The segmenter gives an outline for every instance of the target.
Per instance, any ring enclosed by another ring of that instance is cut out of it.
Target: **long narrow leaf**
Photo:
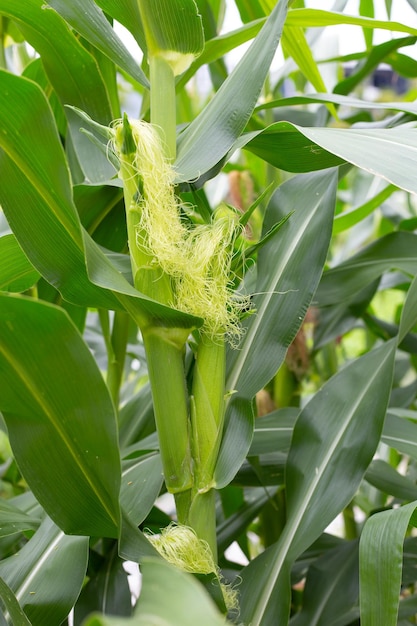
[[[129,74],[142,85],[148,88],[150,83],[138,64],[133,58],[113,30],[108,21],[102,12],[92,0],[47,0],[48,4],[53,8],[81,35],[89,42],[100,50],[118,66]]]
[[[48,101],[42,91],[32,81],[1,71],[0,96],[0,166],[3,178],[0,188],[0,202],[18,242],[30,261],[43,277],[61,292],[65,299],[75,304],[113,309],[127,307],[134,317],[142,320],[154,315],[167,324],[190,327],[199,324],[198,319],[176,311],[153,301],[134,289],[81,226],[73,200],[69,171],[65,156]],[[121,295],[115,296],[109,291],[114,291]],[[36,160],[31,156],[36,153]]]
[[[228,351],[226,389],[233,392],[227,416],[227,425],[221,448],[216,474],[217,485],[223,486],[230,480],[239,468],[247,453],[252,435],[252,416],[251,401],[258,390],[268,383],[282,364],[287,349],[301,325],[320,278],[325,260],[330,239],[337,180],[336,171],[329,171],[295,178],[281,186],[271,199],[267,212],[264,225],[265,233],[290,212],[295,211],[271,241],[260,250],[258,261],[258,278],[253,302],[256,312],[245,322],[243,338],[238,350]]]
[[[112,115],[109,99],[105,85],[94,58],[80,43],[64,21],[57,13],[46,6],[42,0],[27,0],[23,3],[12,0],[0,0],[0,14],[4,15],[12,20],[16,20],[27,41],[34,47],[41,56],[45,70],[55,90],[63,104],[72,104],[86,111],[95,119],[103,123],[110,123]],[[14,104],[15,99],[9,96]]]
[[[5,291],[18,292],[27,290],[35,284],[41,276],[33,267],[18,244],[14,235],[10,234],[0,238],[0,290]]]
[[[143,52],[146,52],[146,43],[139,11],[138,0],[96,0],[96,4],[106,13],[119,22],[129,31],[130,31],[135,38]]]
[[[352,498],[377,447],[380,437],[391,385],[396,344],[391,341],[350,364],[323,386],[301,413],[295,427],[286,470],[287,504],[287,522],[279,542],[252,562],[242,573],[242,603],[241,612],[243,621],[254,626],[272,626],[277,623],[287,623],[290,604],[278,604],[277,599],[282,592],[286,598],[289,581],[283,573],[291,564],[321,533]],[[352,388],[356,390],[354,400],[351,393]]]
[[[86,571],[88,555],[88,537],[73,537],[67,536],[47,518],[31,540],[16,554],[0,562],[0,575],[14,593],[20,605],[29,619],[31,626],[60,626],[69,613],[82,588]]]
[[[12,448],[18,465],[37,498],[56,523],[68,533],[98,536],[118,536],[119,512],[120,463],[114,409],[102,376],[88,348],[67,316],[62,310],[41,302],[10,296],[1,296],[0,319],[2,330],[0,341],[0,385],[3,391],[0,398],[0,407],[7,425]]]
[[[264,231],[268,231],[270,227],[290,212],[295,211],[278,232],[275,238],[260,250],[258,260],[258,277],[253,302],[255,313],[246,320],[244,336],[238,350],[228,353],[228,369],[227,388],[250,400],[260,388],[269,382],[281,364],[287,349],[300,326],[321,276],[329,245],[336,192],[337,172],[331,171],[295,177],[281,186],[271,198],[264,222]]]
[[[247,133],[237,140],[230,152],[244,147],[276,167],[287,171],[300,172],[324,169],[347,162],[381,177],[400,188],[413,192],[417,192],[417,185],[414,173],[417,160],[417,128],[409,128],[367,129],[313,128],[297,126],[288,122],[277,122],[263,130]],[[198,177],[198,172],[194,170],[194,175]]]
[[[242,132],[255,106],[280,38],[287,11],[287,1],[280,1],[247,52],[216,94],[202,112],[179,137],[178,154],[176,165],[178,181],[184,181],[196,179],[215,165],[222,159]]]
[[[385,272],[394,269],[413,275],[417,272],[417,236],[412,233],[398,231],[385,236],[374,242],[350,258],[324,273],[316,294],[316,301],[322,306],[339,303],[347,300],[370,284]]]
[[[360,542],[360,602],[361,622],[362,626],[397,626],[402,570],[404,537],[409,524],[414,522],[413,517],[417,507],[417,503],[413,502],[400,508],[382,512],[370,517],[363,529]]]
[[[290,26],[295,25],[305,27],[311,27],[326,26],[344,24],[356,25],[368,28],[375,28],[387,30],[394,32],[402,32],[417,35],[417,29],[411,27],[407,25],[396,22],[380,20],[376,20],[371,18],[356,16],[352,16],[340,13],[316,9],[295,9],[289,12],[287,21]]]
[[[8,614],[13,622],[13,626],[31,626],[31,625],[26,616],[22,610],[15,596],[12,591],[4,581],[4,580],[0,578],[0,598],[2,603],[5,607]]]

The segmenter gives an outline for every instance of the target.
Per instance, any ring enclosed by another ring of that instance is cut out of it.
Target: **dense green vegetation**
[[[357,15],[346,13],[347,0],[335,0],[331,12],[298,0],[232,0],[242,25],[224,33],[226,0],[0,0],[0,626],[217,626],[228,623],[246,626],[391,626],[416,623],[417,395],[417,203],[416,62],[408,52],[417,41],[417,28],[390,20],[393,2],[360,1]],[[324,39],[339,24],[363,34],[364,46],[345,57]],[[140,569],[142,590],[133,603],[124,563]],[[143,55],[141,63],[135,56],[116,23],[130,31]],[[385,43],[374,43],[377,29],[386,33]],[[231,70],[229,52],[241,59]],[[384,3],[387,20],[375,18]],[[411,13],[417,13],[416,0],[407,0]],[[238,46],[253,40],[243,53]]]

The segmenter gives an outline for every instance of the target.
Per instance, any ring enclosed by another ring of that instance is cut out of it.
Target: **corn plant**
[[[417,27],[391,19],[394,3],[385,1],[386,20],[375,17],[383,3],[362,1],[356,14],[347,13],[347,0],[335,0],[331,10],[299,0],[0,0],[0,444],[1,466],[0,533],[0,624],[19,626],[219,626],[224,623],[245,626],[390,626],[416,623],[416,591],[417,427],[416,396],[417,206],[416,62],[407,52],[417,41]],[[363,35],[364,49],[345,56],[322,39],[337,24],[356,28]],[[367,90],[384,63],[391,81],[371,102]],[[241,25],[223,32],[225,11],[234,6]],[[232,70],[229,53],[251,40]],[[141,581],[140,593],[131,589],[129,567]],[[388,34],[385,43],[374,43],[377,28]],[[140,54],[124,43],[129,31]],[[417,11],[416,1],[408,0],[411,16]]]

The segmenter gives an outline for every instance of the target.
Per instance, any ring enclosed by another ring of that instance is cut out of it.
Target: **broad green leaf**
[[[112,61],[118,66],[129,74],[136,80],[145,87],[149,88],[149,82],[140,67],[120,40],[102,12],[92,0],[47,0],[47,3],[54,9],[81,35],[94,46],[96,47]]]
[[[402,570],[404,536],[410,523],[415,525],[416,521],[414,515],[417,505],[416,501],[400,508],[378,513],[370,517],[365,524],[361,535],[360,546],[360,603],[361,625],[366,626],[397,626]]]
[[[83,588],[75,606],[74,613],[74,626],[80,626],[85,618],[95,611],[100,611],[104,614],[118,616],[131,616],[132,612],[132,598],[128,583],[127,574],[123,567],[123,563],[117,554],[117,546],[113,546],[102,559],[100,566],[94,574],[90,574],[88,582]]]
[[[81,227],[72,196],[72,191],[68,167],[50,107],[42,91],[33,82],[1,71],[0,92],[5,97],[0,99],[0,166],[4,178],[0,190],[0,202],[18,242],[30,261],[46,280],[61,292],[65,299],[75,304],[113,309],[124,307],[142,322],[150,315],[162,320],[168,325],[190,326],[199,325],[199,320],[159,304],[135,290],[110,260]],[[109,290],[119,292],[117,298]],[[31,158],[35,152],[37,159]]]
[[[140,0],[139,7],[146,39],[149,57],[160,57],[166,60],[173,70],[174,75],[178,75],[187,69],[194,58],[200,54],[204,47],[204,35],[201,17],[198,13],[196,3],[192,0]]]
[[[417,236],[411,233],[399,231],[382,237],[345,261],[325,272],[322,278],[315,297],[320,306],[336,304],[348,299],[378,278],[385,272],[394,269],[413,275],[417,272]]]
[[[50,519],[46,519],[31,540],[16,554],[0,562],[0,576],[7,584],[13,592],[17,600],[27,616],[32,626],[60,626],[69,613],[81,590],[86,572],[88,553],[88,537],[66,536]]]
[[[364,219],[376,209],[398,189],[392,185],[387,185],[378,193],[372,198],[359,206],[356,206],[336,216],[333,225],[333,233],[334,235],[347,230]]]
[[[407,501],[412,501],[417,499],[417,487],[414,481],[410,478],[399,473],[388,463],[379,459],[374,459],[368,468],[365,475],[365,480],[382,492],[393,496],[394,498]]]
[[[85,266],[80,225],[72,199],[69,171],[50,107],[42,91],[32,82],[14,75],[1,72],[0,89],[3,96],[0,100],[0,164],[4,179],[0,191],[0,202],[19,244],[33,265],[51,284],[64,292],[67,299],[76,303],[111,307],[115,307],[115,299],[92,285],[88,279]],[[36,160],[31,156],[36,153]]]
[[[163,482],[163,475],[160,455],[151,453],[137,458],[124,461],[122,465],[122,477],[120,497],[120,501],[125,513],[136,526],[139,526],[147,516],[160,492]]]
[[[31,625],[26,616],[22,610],[15,596],[4,580],[0,578],[0,598],[1,602],[5,608],[7,613],[10,617],[14,626],[31,626]]]
[[[415,276],[408,290],[406,299],[402,311],[399,332],[399,342],[414,328],[417,323],[417,279]]]
[[[308,128],[300,130],[312,141],[316,143],[329,152],[373,174],[380,176],[389,182],[403,189],[417,193],[417,182],[414,174],[417,157],[417,128],[404,128],[388,129],[318,129]]]
[[[240,45],[255,37],[261,29],[266,20],[264,18],[247,24],[240,28],[206,41],[203,51],[191,65],[177,81],[177,87],[181,88],[185,85],[201,66],[212,63],[222,58],[226,54]]]
[[[394,413],[390,410],[387,414],[382,436],[382,441],[402,453],[411,456],[413,459],[417,459],[417,424],[403,417],[399,417],[402,411]]]
[[[243,621],[258,626],[272,626],[277,623],[286,623],[289,613],[288,570],[293,561],[317,539],[326,527],[350,501],[358,487],[378,445],[391,386],[396,344],[391,341],[348,365],[326,383],[301,412],[295,426],[286,468],[287,522],[279,541],[251,563],[242,573],[241,598],[241,617]],[[279,594],[283,594],[283,603],[278,603]]]
[[[292,407],[287,407],[273,412],[255,420],[255,428],[253,440],[250,447],[249,456],[256,456],[280,450],[285,451],[289,450],[294,425],[299,413],[299,409]]]
[[[217,164],[230,149],[243,130],[252,113],[261,90],[279,41],[286,15],[286,2],[279,2],[249,49],[212,99],[200,114],[179,136],[176,166],[178,181],[194,180]]]
[[[302,611],[298,613],[290,621],[291,626],[322,626],[339,623],[343,615],[348,616],[358,600],[359,590],[359,584],[357,576],[358,564],[358,541],[345,541],[339,546],[327,551],[311,565],[307,573],[303,597]],[[352,620],[346,620],[345,625],[350,624]]]
[[[291,553],[297,556],[307,548],[353,496],[373,456],[381,434],[392,381],[396,342],[392,340],[348,365],[326,383],[301,412],[295,426],[286,471],[288,530],[293,535]],[[296,530],[291,522],[296,522]]]
[[[192,575],[182,572],[165,561],[147,558],[140,567],[143,575],[141,593],[132,618],[126,619],[107,617],[96,615],[90,617],[82,626],[180,626],[194,626],[198,624],[202,626],[225,626],[225,619],[219,612],[202,586]]]
[[[106,124],[110,122],[112,116],[107,91],[95,60],[81,44],[60,16],[54,11],[46,6],[42,0],[27,0],[23,3],[12,0],[0,0],[0,13],[17,22],[25,37],[41,56],[47,74],[56,92],[64,104],[72,104],[88,112],[94,119]],[[18,101],[9,96],[13,106]],[[1,81],[5,80],[2,74]]]
[[[326,26],[344,24],[356,25],[367,28],[375,28],[382,29],[394,32],[403,32],[409,34],[417,35],[417,29],[397,22],[378,20],[371,18],[356,16],[352,16],[345,14],[317,9],[294,9],[288,12],[287,24],[291,26],[295,25],[303,27],[311,27]]]
[[[32,515],[28,515],[8,501],[0,500],[0,537],[10,536],[28,530],[37,530],[41,521],[39,518]]]
[[[73,324],[62,310],[48,304],[12,296],[1,296],[0,319],[3,330],[0,339],[0,383],[3,390],[0,400],[0,407],[7,425],[12,449],[23,475],[40,503],[57,524],[68,533],[98,536],[118,536],[119,510],[120,465],[115,414],[111,400],[102,376],[89,350]]]
[[[255,110],[256,112],[272,108],[287,107],[295,105],[315,103],[331,103],[348,107],[364,109],[393,110],[407,112],[417,116],[417,104],[414,102],[369,102],[355,97],[332,93],[313,93],[311,94],[305,94],[269,101],[258,106]],[[406,38],[415,43],[417,38]]]
[[[147,557],[158,557],[159,554],[150,542],[138,528],[136,524],[132,522],[122,508],[122,517],[121,530],[119,538],[119,556],[126,560],[130,560],[138,563],[142,563],[143,559]]]
[[[417,159],[417,128],[367,129],[314,128],[297,126],[286,122],[277,122],[263,130],[245,134],[236,142],[231,151],[244,147],[276,167],[289,171],[298,172],[316,170],[339,165],[346,161],[373,174],[380,176],[389,182],[408,191],[417,192],[417,185],[414,174],[414,170]]]
[[[270,200],[265,219],[264,234],[290,212],[294,212],[272,240],[259,251],[256,290],[253,300],[255,311],[243,324],[244,333],[239,349],[228,351],[226,390],[234,392],[232,396],[216,472],[216,481],[219,486],[224,486],[235,474],[247,453],[252,435],[251,401],[255,394],[272,379],[285,358],[286,351],[301,325],[321,275],[330,239],[337,181],[336,171],[332,171],[293,178],[280,187]]]
[[[329,245],[336,193],[337,173],[333,171],[298,176],[283,184],[273,195],[268,206],[263,227],[264,233],[289,213],[293,212],[274,238],[261,249],[258,256],[257,281],[253,298],[254,313],[244,323],[244,334],[238,350],[230,351],[228,355],[228,376],[226,388],[245,398],[252,399],[256,392],[271,380],[283,361],[287,349],[299,328],[312,298],[321,276]]]
[[[319,70],[311,49],[304,34],[304,30],[300,27],[287,25],[284,29],[282,37],[282,43],[283,51],[295,61],[298,67],[304,76],[315,88],[318,92],[327,92],[326,87]],[[336,111],[334,107],[330,105],[329,109],[332,114],[337,117]]]
[[[0,290],[4,291],[19,292],[24,291],[32,287],[39,279],[40,275],[33,267],[21,249],[14,236],[10,234],[0,238]]]
[[[135,38],[144,53],[146,50],[146,46],[145,37],[139,11],[139,5],[138,0],[96,0],[96,4],[106,13],[119,22],[129,31],[130,31]]]

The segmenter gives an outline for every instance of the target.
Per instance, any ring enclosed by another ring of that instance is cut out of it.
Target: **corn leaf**
[[[286,2],[279,2],[249,49],[212,99],[196,119],[179,136],[176,166],[179,181],[195,180],[214,166],[225,156],[242,132],[254,109],[279,41],[287,11]]]
[[[416,525],[417,521],[415,514],[417,504],[415,501],[400,508],[378,513],[370,517],[365,524],[362,533],[360,543],[360,614],[362,626],[376,626],[382,623],[386,626],[397,626],[403,557],[403,546],[406,532],[409,524]]]
[[[42,0],[27,0],[23,3],[12,0],[0,0],[0,14],[16,21],[28,42],[33,46],[42,57],[44,67],[50,81],[63,104],[72,104],[86,111],[97,121],[107,124],[112,120],[112,112],[106,87],[95,60],[91,54],[84,48],[62,18],[54,11],[46,6]]]
[[[29,542],[17,553],[0,562],[0,576],[12,591],[20,606],[28,618],[28,623],[32,626],[60,626],[69,613],[81,590],[86,573],[89,537],[66,536],[48,517]],[[24,621],[13,621],[14,626],[28,626]]]
[[[2,603],[5,608],[5,611],[10,617],[13,621],[13,626],[31,626],[31,624],[22,610],[15,596],[12,591],[4,581],[0,577],[0,599]]]
[[[18,244],[14,235],[10,234],[0,238],[0,290],[5,291],[18,292],[27,290],[35,284],[41,275],[36,271],[27,258]]]
[[[116,309],[126,306],[133,315],[142,320],[149,314],[165,321],[167,325],[176,325],[189,327],[200,324],[198,319],[176,311],[153,301],[137,291],[132,286],[80,225],[79,219],[72,197],[72,191],[68,167],[51,109],[42,91],[33,82],[6,72],[1,72],[0,92],[4,97],[0,98],[0,165],[4,178],[0,190],[0,202],[18,242],[30,261],[43,277],[61,292],[65,299],[75,304]],[[111,291],[118,292],[118,297],[114,296]],[[31,158],[36,151],[37,159]]]
[[[232,393],[226,418],[226,427],[216,471],[216,483],[222,487],[233,477],[246,455],[250,444],[253,430],[251,402],[255,394],[272,379],[285,358],[286,350],[300,327],[321,275],[330,239],[337,180],[336,171],[329,171],[294,178],[280,187],[271,198],[263,226],[266,232],[290,212],[294,212],[274,237],[259,251],[258,264],[258,276],[253,303],[256,312],[243,321],[244,334],[238,350],[229,350],[227,357],[227,371],[226,390]]]
[[[284,29],[282,37],[282,46],[285,53],[293,59],[304,76],[315,88],[319,92],[327,92],[326,87],[318,68],[316,61],[314,59],[313,54],[305,36],[303,29],[300,27],[287,25]],[[334,107],[330,105],[329,109],[335,118],[337,115]]]
[[[290,608],[289,571],[294,560],[315,541],[327,526],[350,501],[361,481],[379,442],[392,380],[396,344],[393,340],[351,363],[327,382],[302,411],[295,426],[286,468],[287,521],[279,541],[250,563],[242,573],[241,598],[241,619],[256,626],[272,626],[277,623],[287,623]],[[356,393],[355,402],[351,396],[352,387]]]
[[[139,11],[139,5],[138,0],[95,0],[97,5],[107,14],[122,24],[127,30],[131,32],[143,52],[146,53],[146,45],[145,36],[143,31],[143,27]]]
[[[47,0],[48,4],[54,9],[81,35],[94,46],[102,52],[119,67],[125,71],[146,88],[149,88],[149,82],[140,67],[120,40],[102,12],[92,0]]]
[[[90,352],[75,327],[63,311],[48,304],[18,297],[2,295],[0,315],[3,330],[0,341],[0,384],[4,391],[0,400],[0,407],[7,425],[11,444],[17,463],[36,497],[55,522],[68,533],[98,536],[117,536],[119,527],[120,463],[114,409],[102,376]]]
[[[194,0],[140,0],[139,8],[144,28],[149,56],[156,56],[164,58],[172,67],[175,75],[181,73],[189,66],[193,59],[201,53],[204,47],[204,34],[201,17],[198,13]]]
[[[408,274],[414,275],[417,271],[417,237],[414,233],[401,232],[391,233],[371,244],[355,255],[324,273],[316,294],[316,301],[322,306],[339,303],[350,298],[381,276],[384,272],[394,269],[400,270]]]
[[[318,9],[293,9],[288,14],[287,24],[291,26],[314,27],[326,26],[344,24],[356,25],[367,28],[375,28],[387,30],[394,32],[403,32],[409,34],[417,35],[417,29],[397,22],[378,20],[366,17],[352,16],[340,13],[327,11]]]

